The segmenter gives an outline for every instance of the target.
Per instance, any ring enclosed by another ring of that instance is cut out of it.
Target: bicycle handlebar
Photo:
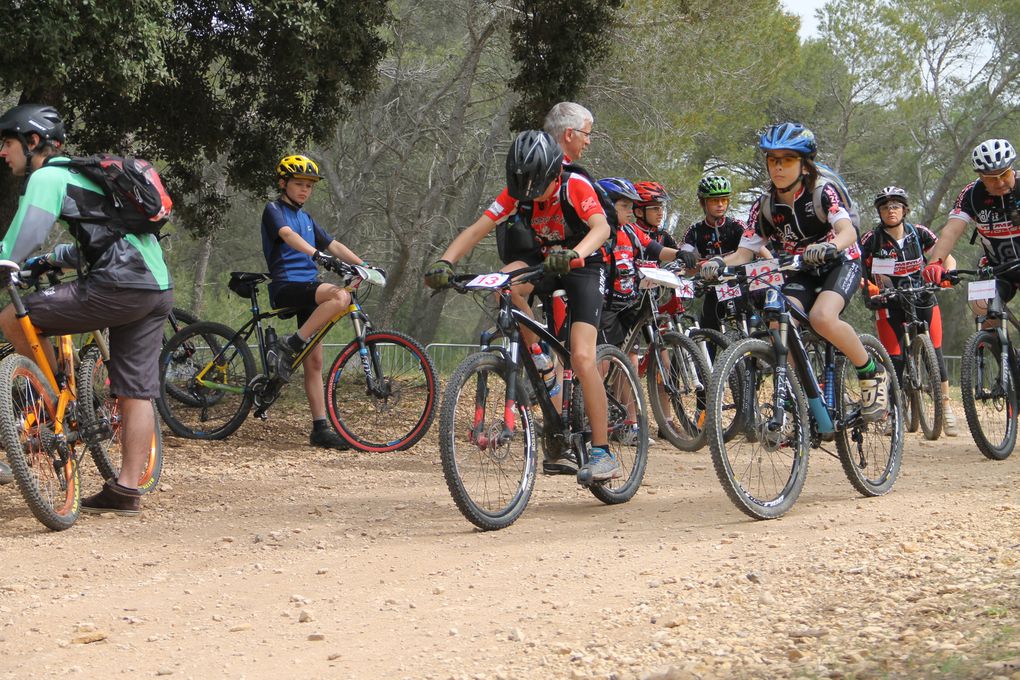
[[[448,285],[433,292],[433,296],[445,288],[450,288],[460,293],[473,292],[477,289],[468,288],[467,284],[480,276],[491,274],[502,274],[507,275],[508,279],[497,287],[501,290],[508,289],[515,284],[524,283],[542,278],[547,273],[545,262],[506,272],[490,272],[454,274]],[[585,267],[585,258],[576,258],[570,261],[571,270]]]

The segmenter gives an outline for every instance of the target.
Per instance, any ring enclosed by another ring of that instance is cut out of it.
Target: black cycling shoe
[[[331,428],[324,428],[326,429],[313,430],[310,435],[310,444],[317,447],[345,451],[351,449],[350,445]]]
[[[290,347],[285,338],[278,338],[276,342],[272,346],[267,349],[267,361],[270,372],[285,382],[288,382],[292,373],[292,363],[297,353]]]
[[[573,451],[566,451],[560,453],[558,457],[554,458],[545,458],[543,461],[543,474],[548,475],[576,475],[578,470],[576,457]]]

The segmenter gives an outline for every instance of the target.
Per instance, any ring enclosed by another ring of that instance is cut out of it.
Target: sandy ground
[[[83,517],[69,532],[49,533],[30,516],[14,486],[0,487],[0,678],[167,676],[186,678],[550,678],[991,677],[1020,678],[1020,454],[1000,463],[984,460],[967,436],[931,443],[909,435],[902,473],[892,494],[878,499],[862,499],[849,486],[836,459],[814,451],[805,491],[789,516],[772,522],[752,522],[732,506],[716,480],[707,451],[682,454],[659,442],[652,448],[645,486],[629,504],[607,507],[565,477],[539,477],[530,507],[516,524],[502,532],[480,533],[461,517],[445,488],[434,432],[411,452],[387,454],[324,453],[308,447],[305,417],[275,411],[268,423],[250,421],[226,442],[203,444],[168,437],[163,481],[138,519]],[[85,468],[87,493],[100,484],[91,465]]]

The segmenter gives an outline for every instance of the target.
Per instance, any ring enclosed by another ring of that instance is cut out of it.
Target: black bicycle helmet
[[[876,209],[880,208],[884,204],[891,201],[896,201],[902,204],[904,208],[909,207],[908,197],[907,193],[904,189],[894,186],[887,186],[878,192],[874,200],[874,205]]]
[[[543,194],[551,182],[559,176],[562,170],[563,152],[552,136],[543,131],[529,130],[519,134],[512,144],[506,158],[507,189],[511,197],[517,200],[526,201],[534,200]]]
[[[22,104],[9,110],[0,117],[0,136],[15,136],[27,145],[27,135],[33,133],[38,134],[43,142],[50,141],[64,142],[65,138],[65,126],[59,113],[53,106],[34,104]]]

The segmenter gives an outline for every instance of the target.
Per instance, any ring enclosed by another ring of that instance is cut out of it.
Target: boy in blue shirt
[[[274,307],[297,307],[297,332],[279,339],[268,351],[270,370],[289,381],[293,357],[302,350],[310,338],[332,318],[350,306],[350,293],[342,287],[319,281],[318,264],[336,258],[349,264],[364,265],[364,261],[341,243],[325,232],[302,207],[312,193],[315,184],[322,179],[317,166],[311,159],[300,155],[290,155],[281,160],[276,169],[280,194],[278,199],[267,204],[263,213],[261,228],[263,251],[272,280],[269,286],[270,300]],[[345,450],[350,447],[330,426],[326,416],[324,389],[322,381],[323,355],[320,343],[303,359],[304,385],[313,420],[310,443],[318,447]]]

